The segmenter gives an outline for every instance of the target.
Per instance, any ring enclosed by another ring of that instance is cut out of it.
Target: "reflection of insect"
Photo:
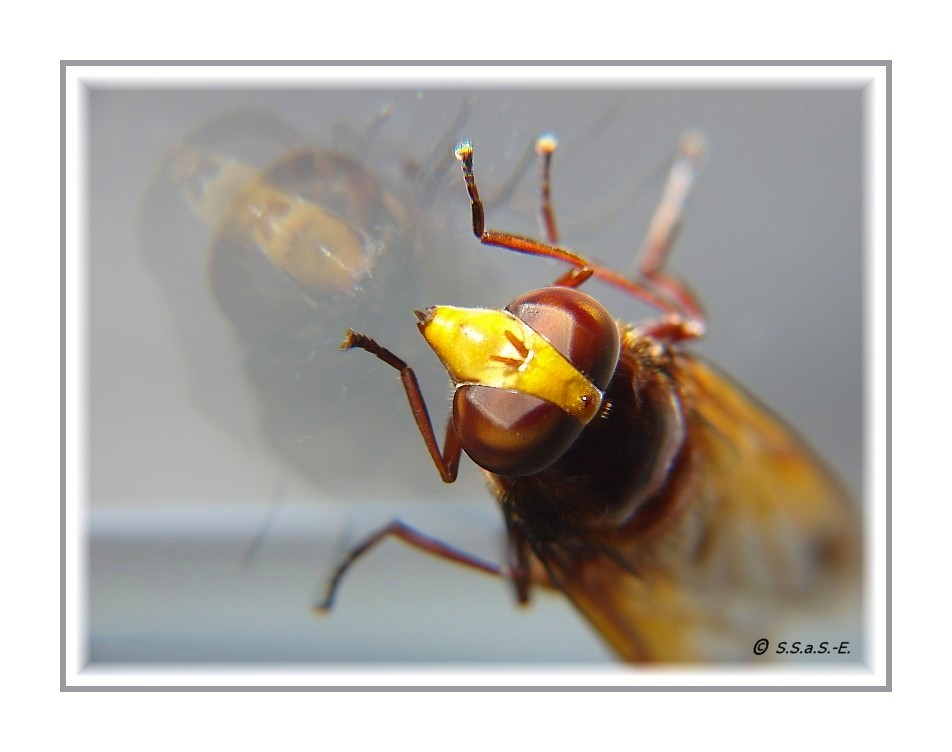
[[[163,170],[163,184],[174,190],[178,209],[184,200],[201,227],[190,218],[185,222],[192,235],[211,236],[211,242],[198,253],[151,230],[147,235],[149,261],[167,282],[180,316],[183,336],[192,351],[193,376],[203,405],[239,435],[251,435],[245,426],[237,426],[219,385],[227,376],[212,357],[205,357],[211,335],[201,330],[218,314],[199,305],[210,297],[225,316],[240,344],[264,437],[274,452],[331,495],[372,495],[387,484],[383,478],[367,477],[367,484],[340,481],[349,465],[354,476],[361,452],[382,450],[384,439],[352,431],[341,396],[349,384],[359,384],[364,368],[326,357],[335,347],[342,320],[393,333],[383,301],[415,299],[443,277],[440,264],[420,264],[425,242],[438,242],[439,223],[422,221],[421,194],[445,175],[451,163],[443,162],[440,173],[424,172],[415,183],[386,180],[384,166],[373,161],[374,171],[356,157],[336,149],[288,147],[299,142],[272,125],[242,114],[225,122],[215,121],[172,153]],[[364,153],[371,135],[368,128],[359,135]],[[234,145],[236,129],[243,137],[240,150]],[[466,114],[464,107],[450,127],[455,128]],[[170,225],[161,218],[152,225]]]
[[[393,247],[410,225],[407,209],[360,164],[347,155],[327,150],[303,150],[291,153],[263,173],[237,160],[193,149],[183,149],[172,163],[172,178],[181,183],[192,210],[207,226],[221,230],[209,259],[209,274],[220,305],[244,333],[277,334],[286,328],[287,320],[274,320],[275,311],[298,307],[313,319],[314,309],[330,308],[334,299],[354,294],[366,285],[384,249],[399,254]]]
[[[542,217],[547,242],[486,230],[468,141],[457,148],[470,196],[475,234],[486,245],[564,261],[572,267],[551,286],[525,293],[500,311],[436,306],[417,313],[419,330],[444,364],[455,386],[452,412],[441,451],[412,368],[368,337],[350,330],[341,348],[362,348],[399,370],[415,421],[444,482],[454,481],[462,451],[481,466],[504,514],[511,550],[508,566],[489,564],[394,521],[351,551],[332,577],[322,608],[330,608],[342,575],[361,554],[389,535],[434,554],[513,580],[519,602],[527,602],[531,584],[562,590],[625,661],[750,660],[756,639],[773,635],[794,616],[809,625],[855,597],[857,534],[852,503],[836,479],[788,428],[719,372],[684,349],[682,342],[702,335],[704,319],[690,290],[662,270],[696,171],[701,142],[685,138],[648,236],[637,280],[629,279],[556,245],[555,223],[548,197],[548,164],[555,142],[543,138]],[[657,308],[662,316],[637,326],[615,321],[599,303],[576,288],[592,275]]]

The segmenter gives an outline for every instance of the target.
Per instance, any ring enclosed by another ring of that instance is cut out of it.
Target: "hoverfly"
[[[699,136],[686,136],[649,229],[637,276],[627,277],[558,245],[558,233],[549,195],[549,164],[556,142],[540,138],[542,240],[485,229],[485,211],[477,189],[470,141],[456,147],[470,200],[473,232],[481,244],[563,262],[570,266],[552,285],[524,293],[501,310],[435,306],[415,313],[419,330],[454,382],[452,410],[441,449],[412,367],[366,335],[348,329],[340,349],[362,348],[399,372],[415,423],[443,481],[454,482],[463,452],[480,466],[505,519],[510,555],[504,566],[481,560],[395,520],[352,549],[333,574],[320,609],[330,609],[343,574],[364,552],[391,536],[432,554],[511,580],[519,603],[527,603],[533,586],[561,590],[624,661],[650,662],[750,660],[756,639],[775,635],[794,616],[806,624],[854,601],[858,566],[858,528],[852,500],[836,478],[790,428],[731,380],[684,346],[704,333],[705,319],[692,291],[664,268],[704,149]],[[579,287],[592,276],[652,306],[659,315],[637,325],[618,320]]]

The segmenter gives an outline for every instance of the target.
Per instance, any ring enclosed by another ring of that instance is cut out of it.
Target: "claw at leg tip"
[[[462,162],[466,161],[472,157],[473,150],[471,141],[468,139],[458,144],[454,152],[457,160]]]

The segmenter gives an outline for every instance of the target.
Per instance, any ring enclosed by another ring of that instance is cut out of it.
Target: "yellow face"
[[[601,405],[602,393],[549,342],[522,320],[505,310],[437,306],[427,309],[419,325],[422,333],[443,363],[455,384],[475,384],[528,394],[552,403],[584,424],[593,418]]]

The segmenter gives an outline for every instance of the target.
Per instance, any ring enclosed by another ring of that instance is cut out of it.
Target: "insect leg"
[[[696,132],[687,132],[680,138],[678,153],[672,165],[658,205],[651,220],[637,263],[637,270],[641,277],[678,303],[682,313],[689,318],[703,319],[701,308],[694,295],[683,282],[665,272],[664,268],[672,247],[684,222],[684,214],[706,150],[706,144],[702,135]]]
[[[545,241],[553,246],[559,242],[559,237],[553,209],[551,203],[550,174],[552,155],[557,145],[557,140],[553,134],[545,134],[536,141],[536,152],[540,158],[540,223]]]
[[[535,144],[530,143],[524,150],[518,162],[502,185],[496,188],[493,195],[483,201],[486,206],[493,208],[506,205],[510,202],[516,189],[532,163],[536,153]]]
[[[664,274],[653,264],[648,266],[648,275],[642,274],[643,281],[633,280],[609,268],[593,262],[565,248],[522,236],[485,229],[485,211],[477,189],[473,167],[473,147],[467,140],[456,148],[456,158],[461,164],[468,193],[470,197],[473,232],[481,243],[531,255],[555,259],[571,264],[573,268],[556,280],[555,285],[577,287],[592,276],[641,300],[665,314],[656,322],[651,322],[645,331],[670,340],[682,340],[702,336],[705,327],[704,319],[699,306],[683,284]]]
[[[518,601],[521,605],[529,602],[529,579],[530,571],[527,554],[527,541],[521,529],[512,518],[509,507],[504,505],[503,509],[510,549],[509,555],[511,574],[516,591]]]
[[[681,314],[680,306],[644,285],[608,268],[595,263],[565,248],[522,236],[485,229],[485,214],[483,204],[479,196],[473,169],[473,149],[471,143],[467,141],[460,144],[456,150],[456,157],[461,164],[471,204],[473,234],[485,245],[498,247],[521,253],[559,260],[575,267],[555,283],[575,287],[593,276],[628,293],[665,313]]]
[[[371,114],[369,118],[363,124],[356,124],[339,121],[332,124],[331,146],[334,150],[353,156],[366,154],[372,147],[374,142],[396,108],[396,103],[391,100]]]
[[[451,421],[448,421],[442,453],[439,448],[428,412],[415,374],[407,363],[366,336],[348,329],[341,345],[341,350],[348,350],[356,347],[368,351],[387,364],[399,371],[403,383],[413,416],[428,450],[444,482],[451,483],[456,480],[461,452],[461,446]]]
[[[377,137],[385,123],[390,117],[396,108],[396,102],[390,101],[376,111],[368,122],[360,129],[359,134],[360,141],[359,146],[360,152],[366,152]]]
[[[452,163],[452,149],[448,148],[459,137],[457,132],[469,118],[477,100],[477,94],[468,94],[464,98],[454,119],[444,133],[437,142],[437,148],[426,157],[424,164],[430,165],[429,170],[425,173],[417,167],[411,164],[406,165],[407,170],[413,174],[421,187],[419,191],[421,205],[425,207],[431,206],[441,185],[441,181]]]
[[[326,612],[332,607],[340,581],[349,568],[366,552],[388,537],[395,537],[413,547],[436,556],[494,575],[504,577],[511,576],[508,568],[485,561],[422,533],[398,520],[394,520],[388,525],[372,534],[350,551],[337,567],[328,583],[324,598],[315,608],[319,611]]]

